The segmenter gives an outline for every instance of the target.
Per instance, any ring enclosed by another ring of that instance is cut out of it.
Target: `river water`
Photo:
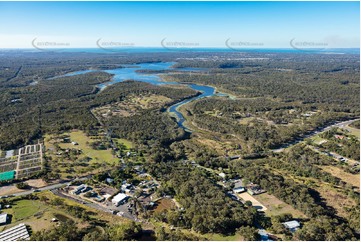
[[[155,85],[185,85],[191,88],[196,91],[201,92],[201,95],[194,97],[186,99],[169,107],[168,110],[171,116],[176,118],[179,126],[189,132],[192,132],[188,128],[183,125],[185,120],[182,114],[178,110],[179,107],[185,104],[198,99],[212,96],[217,95],[225,96],[225,94],[215,92],[215,88],[208,86],[199,85],[195,84],[181,84],[177,82],[165,82],[156,74],[139,73],[137,70],[150,70],[155,71],[172,70],[186,72],[200,72],[205,70],[202,68],[174,68],[170,67],[176,63],[174,62],[162,62],[158,63],[143,63],[125,66],[125,68],[121,68],[106,70],[101,70],[114,75],[112,81],[105,83],[99,84],[98,87],[102,90],[108,86],[116,83],[121,82],[128,80],[132,80],[146,82]],[[62,77],[78,75],[96,71],[100,70],[81,70],[83,71],[72,72],[64,75],[58,76],[51,78],[52,79]]]

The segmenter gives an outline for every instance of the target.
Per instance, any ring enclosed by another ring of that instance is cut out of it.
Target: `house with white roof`
[[[294,232],[298,229],[300,228],[301,224],[296,220],[291,220],[293,221],[284,222],[283,225],[292,232]]]

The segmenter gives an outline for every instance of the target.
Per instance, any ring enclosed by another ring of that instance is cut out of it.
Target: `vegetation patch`
[[[70,176],[75,176],[84,175],[96,172],[101,168],[109,168],[118,163],[119,159],[109,145],[104,136],[91,136],[86,134],[82,131],[74,131],[69,133],[64,133],[57,135],[46,135],[45,139],[46,153],[49,157],[48,165],[51,167],[55,177],[59,178],[58,174],[63,178],[67,178]],[[51,173],[48,178],[52,178]],[[101,146],[104,142],[105,146]]]
[[[156,108],[159,108],[168,103],[169,103],[173,100],[162,95],[148,94],[143,95],[132,95],[128,96],[125,100],[96,108],[92,110],[98,117],[107,119],[112,116],[119,116],[128,117],[133,116],[140,113],[141,110]]]

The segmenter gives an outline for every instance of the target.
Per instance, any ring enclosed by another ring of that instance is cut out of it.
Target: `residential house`
[[[300,228],[301,224],[296,220],[291,220],[293,221],[284,222],[283,225],[292,232],[294,232],[298,229]]]

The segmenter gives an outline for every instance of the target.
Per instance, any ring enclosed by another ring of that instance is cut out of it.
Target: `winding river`
[[[187,72],[191,72],[204,71],[200,68],[171,68],[176,62],[161,62],[159,63],[142,63],[138,64],[128,65],[123,68],[112,69],[108,70],[101,70],[113,75],[112,81],[105,83],[99,84],[98,87],[102,90],[108,86],[118,82],[122,82],[126,80],[132,80],[146,82],[155,85],[185,85],[196,91],[201,92],[201,95],[194,97],[186,99],[171,106],[167,110],[171,116],[176,118],[178,125],[186,131],[191,132],[188,128],[184,126],[185,120],[183,116],[178,110],[179,107],[185,104],[198,99],[212,96],[217,95],[226,95],[221,93],[216,94],[215,88],[213,87],[194,84],[183,84],[176,82],[165,82],[156,74],[150,74],[140,73],[136,70],[150,70],[155,71],[172,70]],[[69,73],[64,75],[58,76],[51,78],[52,79],[62,77],[78,75],[96,71],[100,70],[83,70]]]

